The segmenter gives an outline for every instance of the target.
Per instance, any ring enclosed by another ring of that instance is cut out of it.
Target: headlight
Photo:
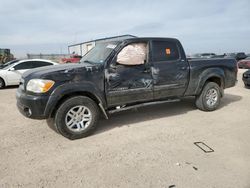
[[[53,86],[55,82],[51,80],[35,79],[31,79],[28,83],[26,87],[27,91],[30,91],[36,93],[44,93],[50,90],[52,86]]]

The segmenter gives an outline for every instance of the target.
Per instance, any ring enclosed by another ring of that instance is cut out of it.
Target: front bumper
[[[29,118],[34,119],[46,119],[47,117],[47,115],[45,115],[45,110],[49,97],[50,96],[44,96],[40,95],[38,96],[34,95],[30,95],[26,93],[20,88],[19,88],[16,93],[17,106],[20,113]]]

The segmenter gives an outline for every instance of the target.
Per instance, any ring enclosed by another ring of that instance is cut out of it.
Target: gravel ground
[[[154,188],[159,187],[208,188],[250,188],[250,89],[244,88],[241,78],[243,70],[239,70],[239,82],[236,87],[225,90],[225,96],[222,101],[221,108],[213,112],[203,112],[195,109],[193,97],[179,102],[147,107],[115,114],[108,120],[101,120],[97,132],[92,136],[79,140],[71,141],[57,134],[48,127],[45,120],[35,120],[27,119],[18,113],[15,103],[15,94],[16,88],[8,88],[0,91],[0,107],[1,111],[0,118],[0,188],[15,187],[118,187]],[[206,153],[193,144],[200,141],[213,148],[214,152]]]

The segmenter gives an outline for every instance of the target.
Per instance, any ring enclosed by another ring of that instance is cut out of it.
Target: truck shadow
[[[158,105],[154,105],[126,111],[116,113],[116,114],[111,115],[109,119],[107,120],[103,118],[99,122],[98,128],[94,134],[99,134],[106,131],[110,130],[114,128],[125,126],[130,126],[130,124],[138,123],[141,122],[145,122],[151,120],[163,118],[171,116],[178,116],[189,112],[194,110],[198,110],[195,105],[195,98],[193,97],[183,98],[180,102],[167,103]],[[229,94],[225,94],[221,102],[220,109],[225,107],[230,104],[238,101],[242,99],[242,97],[240,96]]]
[[[221,101],[221,103],[219,109],[220,109],[230,104],[241,100],[242,98],[242,96],[235,95],[229,94],[225,94]]]

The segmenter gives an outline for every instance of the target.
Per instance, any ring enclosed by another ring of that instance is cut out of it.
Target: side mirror
[[[111,63],[110,66],[111,69],[116,69],[117,68],[116,65],[116,61],[115,61]]]
[[[146,61],[148,60],[144,60],[144,64],[142,65],[144,65],[146,69],[150,69],[151,68],[151,64],[148,62]]]
[[[14,71],[16,69],[13,67],[8,70],[10,71]]]

